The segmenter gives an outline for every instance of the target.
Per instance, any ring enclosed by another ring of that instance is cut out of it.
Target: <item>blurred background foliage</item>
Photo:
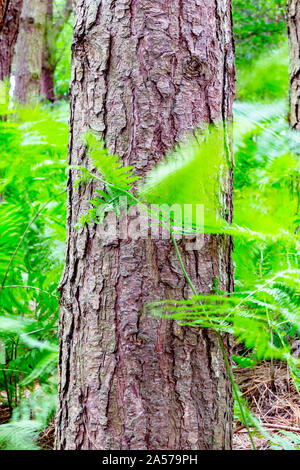
[[[47,424],[44,408],[36,405],[44,398],[43,402],[47,408],[50,399],[49,418],[53,417],[53,401],[56,394],[56,374],[58,354],[57,328],[58,322],[58,300],[57,287],[63,266],[65,238],[66,198],[66,159],[68,136],[68,104],[61,102],[54,107],[16,108],[6,110],[6,120],[0,120],[0,143],[3,157],[0,164],[0,316],[0,342],[6,353],[5,361],[0,363],[0,404],[11,413],[15,408],[11,423],[0,426],[0,447],[9,448],[34,448],[36,439],[41,428]],[[22,427],[20,420],[24,423],[25,436],[22,443]],[[28,422],[32,418],[34,422]]]
[[[286,0],[268,0],[264,1],[250,0],[233,0],[233,20],[236,45],[237,85],[237,100],[248,100],[270,101],[287,97],[288,91],[288,60],[287,29],[285,19],[285,12]]]
[[[270,52],[277,49],[280,44],[286,40],[286,29],[285,14],[286,0],[268,0],[264,1],[250,0],[233,0],[233,23],[236,45],[236,62],[238,66],[258,58],[263,53],[266,51]]]
[[[68,99],[69,87],[71,76],[71,47],[73,31],[74,14],[71,14],[67,21],[64,22],[62,30],[56,41],[56,55],[57,59],[56,66],[54,73],[54,89],[56,96],[60,99]],[[54,21],[59,17],[62,8],[63,2],[62,0],[55,0],[54,5]]]

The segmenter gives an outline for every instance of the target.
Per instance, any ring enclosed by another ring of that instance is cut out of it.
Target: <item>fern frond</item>
[[[300,278],[300,270],[290,270],[282,273],[272,279],[266,280],[257,285],[254,291],[235,294],[213,295],[199,295],[187,300],[167,300],[149,303],[147,308],[153,315],[178,321],[183,325],[189,325],[195,327],[208,328],[233,334],[239,342],[243,342],[247,348],[254,349],[258,357],[267,359],[274,358],[284,360],[291,360],[291,351],[285,338],[286,334],[282,326],[287,322],[300,332],[300,311],[299,300],[293,299],[300,294],[299,287],[295,289],[295,281],[294,276]],[[277,343],[273,343],[273,332],[278,339]],[[278,283],[278,279],[285,280],[285,283]]]
[[[103,141],[99,141],[95,135],[90,132],[85,135],[85,139],[87,147],[88,156],[92,161],[95,167],[101,174],[103,178],[103,181],[117,188],[125,190],[130,190],[134,182],[138,180],[138,176],[134,175],[134,166],[128,166],[124,165],[118,156],[109,154],[108,150],[105,147]]]
[[[170,207],[177,204],[183,208],[186,203],[194,206],[203,204],[205,227],[214,226],[220,228],[221,214],[221,203],[222,195],[226,190],[226,173],[228,166],[224,149],[224,133],[221,127],[211,127],[180,144],[160,163],[147,174],[138,191],[138,196],[141,200],[150,205],[157,205],[166,204]],[[191,229],[195,229],[196,222],[194,213]]]

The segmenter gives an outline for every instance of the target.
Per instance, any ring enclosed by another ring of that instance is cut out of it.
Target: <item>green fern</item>
[[[214,231],[220,229],[224,223],[221,204],[226,188],[226,174],[229,166],[226,157],[223,129],[219,127],[209,127],[194,137],[190,137],[183,143],[179,145],[160,163],[149,172],[139,188],[138,195],[139,199],[148,205],[167,204],[171,207],[173,204],[177,204],[183,208],[185,204],[198,205],[203,205],[205,227],[208,232],[210,226],[214,226]],[[203,227],[197,227],[195,218],[193,218],[189,230],[196,231]],[[227,208],[223,208],[225,213]]]
[[[38,443],[39,433],[46,427],[54,416],[56,407],[56,397],[57,391],[55,382],[52,381],[50,387],[43,387],[31,393],[27,399],[23,399],[18,407],[14,410],[11,421],[6,424],[0,425],[0,450],[40,450]]]
[[[98,194],[93,199],[89,201],[92,207],[83,214],[76,225],[77,230],[81,226],[90,225],[93,223],[101,223],[108,212],[115,210],[118,216],[120,212],[119,199],[125,194],[129,195],[128,204],[132,205],[132,198],[130,195],[133,183],[140,178],[134,174],[134,167],[123,165],[118,156],[110,155],[103,142],[98,139],[93,133],[85,133],[85,140],[87,147],[87,153],[94,167],[101,176],[100,177],[85,167],[72,165],[68,168],[79,171],[79,176],[75,181],[74,185],[75,189],[79,188],[82,184],[88,184],[92,182],[100,182],[101,186],[104,190],[100,189],[94,190]]]
[[[46,384],[51,376],[56,373],[58,347],[57,342],[58,296],[56,290],[61,273],[64,256],[65,230],[65,193],[66,179],[65,175],[68,135],[67,114],[66,107],[59,106],[52,111],[42,107],[30,108],[15,107],[8,110],[2,107],[2,112],[8,117],[0,122],[0,142],[3,153],[0,165],[0,295],[0,341],[5,345],[6,359],[5,364],[0,364],[0,402],[12,408],[16,407],[22,398],[24,391],[35,387],[37,381],[41,386]]]
[[[243,342],[247,348],[255,350],[258,359],[278,359],[289,362],[295,366],[300,367],[300,362],[293,357],[290,346],[287,340],[287,325],[300,335],[300,304],[299,300],[300,290],[300,270],[289,270],[278,274],[272,279],[263,280],[255,286],[255,290],[248,292],[240,292],[236,294],[210,295],[200,295],[187,300],[176,301],[168,300],[155,302],[148,304],[149,311],[154,315],[178,321],[183,325],[189,325],[194,327],[211,328],[217,331],[230,333],[235,336],[238,342]]]
[[[108,150],[105,147],[103,142],[98,139],[93,133],[88,133],[85,135],[85,139],[87,146],[87,153],[96,168],[100,173],[105,183],[124,190],[131,190],[133,183],[139,179],[139,178],[133,174],[134,166],[127,166],[123,165],[118,156],[109,154]]]

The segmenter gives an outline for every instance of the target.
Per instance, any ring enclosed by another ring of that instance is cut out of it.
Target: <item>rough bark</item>
[[[20,26],[16,50],[16,72],[15,76],[16,80],[15,95],[18,101],[27,103],[36,101],[40,93],[40,82],[42,66],[42,61],[43,41],[45,28],[47,5],[47,0],[23,0],[23,4],[20,22]]]
[[[65,23],[69,18],[72,12],[73,6],[71,0],[66,0],[64,7],[62,11],[61,15],[55,23],[53,23],[53,0],[48,0],[44,41],[42,66],[41,83],[41,93],[48,101],[55,102],[54,83],[54,75],[57,62],[56,51],[56,42],[62,30]]]
[[[290,124],[293,129],[300,130],[300,0],[288,0],[287,5],[286,15],[288,31],[290,55]]]
[[[10,77],[15,46],[17,39],[19,27],[19,23],[22,5],[22,0],[2,0],[0,11],[0,80]]]
[[[123,240],[105,243],[99,235],[99,225],[74,231],[75,225],[93,193],[90,185],[77,192],[73,191],[74,175],[70,173],[68,183],[68,229],[66,263],[61,283],[59,382],[59,402],[56,427],[56,448],[62,449],[227,449],[231,447],[232,397],[230,384],[216,336],[212,331],[179,327],[176,323],[161,320],[145,315],[145,301],[168,298],[186,298],[192,294],[182,274],[171,242],[160,240]],[[88,127],[103,135],[110,150],[120,155],[126,164],[134,164],[141,176],[161,159],[164,154],[189,131],[209,123],[231,118],[235,75],[231,7],[231,0],[112,0],[99,2],[78,0],[76,5],[72,65],[69,163],[75,165],[89,165],[81,137]],[[210,292],[217,276],[221,289],[233,290],[233,273],[231,257],[232,240],[222,236],[205,236],[205,243],[201,251],[185,251],[183,243],[180,248],[187,269],[199,292]],[[232,180],[228,176],[227,203],[230,219],[232,211]],[[230,140],[224,138],[224,152],[231,158]],[[230,351],[229,338],[225,336],[226,349]]]

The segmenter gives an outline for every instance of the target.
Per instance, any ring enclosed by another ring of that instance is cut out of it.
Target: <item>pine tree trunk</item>
[[[55,102],[54,86],[54,82],[55,60],[52,42],[53,20],[53,0],[48,0],[47,9],[46,20],[46,24],[44,38],[44,42],[42,58],[41,87],[41,95],[47,100],[51,102]]]
[[[111,243],[101,241],[98,225],[76,231],[74,227],[93,192],[91,185],[77,192],[73,189],[74,175],[70,174],[68,184],[68,237],[65,269],[61,282],[60,341],[59,368],[60,372],[59,401],[56,428],[56,449],[230,449],[232,433],[232,391],[216,336],[212,331],[180,327],[174,322],[160,320],[145,314],[145,302],[160,298],[186,298],[192,294],[182,274],[171,242],[163,240],[122,240]],[[69,162],[74,165],[88,165],[81,133],[90,128],[102,134],[110,150],[121,156],[126,164],[135,165],[140,175],[144,174],[189,131],[208,123],[231,119],[235,77],[231,6],[231,0],[106,0],[97,7],[93,1],[78,1],[76,6],[72,66],[70,143]],[[210,292],[218,276],[220,289],[233,290],[232,241],[228,236],[205,236],[205,244],[200,251],[186,251],[182,242],[180,248],[187,269],[199,292]],[[227,201],[230,219],[232,212],[232,182],[229,174]],[[230,140],[225,139],[224,152],[231,158]],[[224,340],[230,355],[230,339],[225,335]]]
[[[38,99],[40,92],[40,82],[42,66],[42,61],[43,41],[45,28],[47,4],[47,0],[23,0],[23,4],[20,22],[20,28],[17,42],[16,53],[16,80],[15,95],[18,101],[27,103],[34,102]]]
[[[6,78],[10,77],[15,46],[17,39],[19,28],[19,23],[22,6],[22,0],[5,0],[2,4],[0,23],[0,82]]]
[[[300,35],[300,0],[288,0],[286,14],[288,31],[290,55],[290,124],[293,129],[300,130]]]

